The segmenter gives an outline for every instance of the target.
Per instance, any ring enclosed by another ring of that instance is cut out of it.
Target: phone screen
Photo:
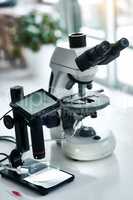
[[[52,167],[48,167],[44,169],[25,178],[23,179],[26,181],[35,185],[43,187],[48,189],[49,188],[53,187],[71,178],[72,176],[73,175],[69,174],[68,173]]]

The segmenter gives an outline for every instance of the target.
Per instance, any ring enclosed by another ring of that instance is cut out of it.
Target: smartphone
[[[4,177],[12,180],[23,185],[24,186],[37,192],[43,195],[45,195],[49,193],[51,191],[65,184],[70,182],[74,179],[74,175],[62,170],[55,168],[57,167],[50,166],[44,163],[37,161],[33,159],[27,159],[24,161],[23,168],[28,169],[28,172],[30,172],[26,175],[18,175],[13,172],[9,170],[4,170],[0,171],[0,174]]]

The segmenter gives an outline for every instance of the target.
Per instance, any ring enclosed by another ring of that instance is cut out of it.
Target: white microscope
[[[108,156],[112,154],[115,148],[116,143],[115,138],[111,130],[110,131],[98,132],[90,125],[85,127],[82,122],[86,117],[97,118],[97,111],[104,108],[110,104],[108,97],[104,95],[102,90],[96,91],[92,91],[92,83],[94,78],[97,71],[98,65],[105,65],[109,63],[115,59],[120,56],[120,51],[124,49],[129,46],[129,41],[125,38],[121,39],[115,43],[109,43],[108,41],[104,41],[89,50],[86,46],[86,35],[81,33],[74,33],[69,36],[69,42],[70,48],[66,48],[56,47],[51,59],[50,66],[52,70],[51,75],[49,87],[49,92],[58,98],[61,102],[61,109],[59,113],[60,118],[61,122],[59,126],[51,130],[52,137],[57,138],[65,138],[61,140],[61,147],[65,155],[70,158],[76,160],[85,161],[101,159]],[[78,88],[75,93],[73,89],[77,83]],[[89,125],[89,119],[87,120]]]

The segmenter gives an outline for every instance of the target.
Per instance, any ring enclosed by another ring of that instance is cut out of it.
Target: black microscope
[[[47,193],[61,185],[69,182],[73,180],[74,176],[69,173],[55,168],[46,164],[42,161],[36,161],[45,158],[45,150],[43,130],[44,125],[50,128],[57,126],[61,122],[57,111],[60,107],[60,103],[58,99],[46,91],[42,89],[36,91],[28,95],[24,96],[23,87],[19,86],[15,86],[10,89],[11,101],[10,105],[12,108],[13,118],[7,114],[4,118],[4,124],[8,129],[15,128],[16,144],[16,148],[10,153],[9,160],[10,165],[5,165],[0,172],[1,175],[6,178],[21,184],[24,186],[29,188],[43,195],[47,194]],[[29,144],[28,131],[28,126],[30,129],[32,146],[32,150],[34,159],[29,158],[24,160],[22,158],[23,153],[27,152],[30,148]]]

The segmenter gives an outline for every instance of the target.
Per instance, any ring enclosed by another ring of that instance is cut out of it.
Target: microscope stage
[[[89,94],[82,97],[78,96],[80,95],[75,94],[75,95],[64,98],[63,103],[63,108],[64,110],[68,110],[69,113],[73,112],[79,115],[86,116],[87,116],[91,113],[95,112],[96,111],[104,108],[110,104],[109,99],[106,95],[102,94],[100,94],[97,92],[90,92],[91,93],[87,93]]]

